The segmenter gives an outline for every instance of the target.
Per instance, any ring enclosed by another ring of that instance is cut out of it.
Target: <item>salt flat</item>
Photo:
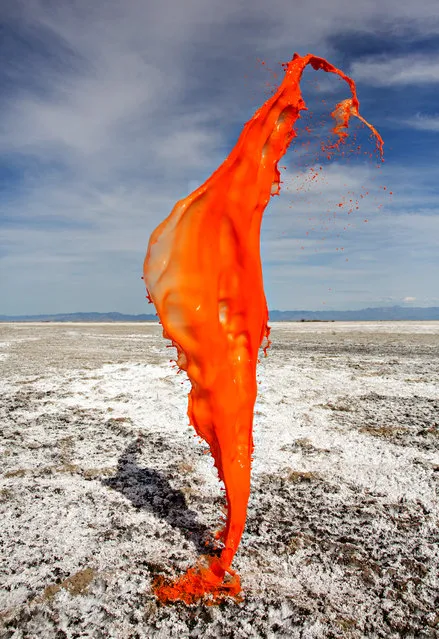
[[[289,637],[439,637],[439,322],[275,323],[268,358],[262,357],[258,372],[259,396],[255,412],[253,481],[246,531],[234,565],[242,577],[244,602],[225,601],[219,606],[158,605],[150,589],[155,574],[177,576],[205,551],[222,516],[222,495],[209,454],[186,422],[187,381],[169,361],[172,356],[157,324],[0,324],[1,506],[0,636],[10,638]]]

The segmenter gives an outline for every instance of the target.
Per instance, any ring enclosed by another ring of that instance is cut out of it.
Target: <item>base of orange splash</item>
[[[190,605],[202,602],[208,605],[217,605],[227,599],[232,599],[237,603],[242,602],[240,578],[235,572],[230,569],[226,571],[220,565],[219,558],[209,558],[208,566],[198,565],[189,569],[180,577],[174,580],[167,579],[162,576],[156,576],[152,585],[152,590],[161,603],[181,602]]]

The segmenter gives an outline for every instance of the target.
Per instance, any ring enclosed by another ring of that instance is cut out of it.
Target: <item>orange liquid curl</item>
[[[188,416],[197,433],[208,443],[220,478],[225,484],[227,507],[227,522],[221,537],[223,547],[219,557],[209,557],[174,582],[157,579],[154,584],[155,593],[162,601],[181,600],[189,604],[203,597],[215,601],[240,592],[239,578],[230,567],[244,531],[250,486],[253,411],[257,393],[256,370],[259,349],[265,338],[264,352],[269,345],[268,311],[264,292],[260,252],[260,229],[263,213],[272,195],[278,195],[280,190],[278,163],[296,134],[294,126],[302,110],[307,109],[298,86],[304,69],[309,63],[315,69],[337,74],[348,83],[353,97],[338,104],[334,111],[336,142],[330,148],[338,148],[346,137],[350,117],[355,116],[368,126],[376,138],[378,150],[382,156],[383,142],[377,131],[360,116],[354,81],[324,59],[309,54],[302,57],[296,54],[286,67],[285,77],[276,92],[245,125],[235,146],[227,158],[205,183],[184,199],[177,202],[170,215],[152,232],[144,265],[144,278],[149,298],[153,301],[163,327],[163,334],[177,348],[177,366],[186,372],[191,383],[188,405]]]

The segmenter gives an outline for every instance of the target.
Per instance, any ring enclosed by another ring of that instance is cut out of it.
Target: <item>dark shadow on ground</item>
[[[201,554],[216,554],[208,528],[197,521],[197,514],[188,508],[183,492],[172,487],[165,475],[153,469],[139,467],[137,463],[137,457],[142,451],[142,438],[138,438],[125,449],[118,461],[117,474],[101,481],[105,486],[118,491],[131,501],[136,508],[146,509],[175,528],[179,528],[185,537],[192,542]]]

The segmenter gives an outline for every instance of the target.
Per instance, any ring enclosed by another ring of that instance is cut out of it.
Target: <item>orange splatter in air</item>
[[[181,600],[190,603],[204,596],[214,602],[226,595],[238,595],[241,582],[230,566],[244,530],[250,486],[253,411],[257,393],[256,370],[259,347],[269,347],[268,311],[264,293],[260,251],[260,231],[262,216],[271,196],[280,194],[280,177],[278,163],[296,134],[293,126],[306,106],[300,92],[299,81],[306,66],[337,74],[348,83],[353,97],[338,104],[334,111],[336,141],[329,148],[334,151],[345,141],[350,116],[356,116],[367,125],[376,137],[378,150],[382,156],[383,142],[377,131],[358,114],[359,105],[353,80],[325,60],[309,54],[303,57],[296,54],[285,68],[285,77],[277,90],[245,125],[236,145],[223,163],[202,186],[177,203],[170,214],[151,235],[144,265],[144,278],[149,298],[153,301],[163,327],[163,334],[177,348],[177,366],[186,372],[192,386],[189,396],[188,416],[197,433],[208,443],[220,477],[225,486],[227,505],[227,522],[221,534],[222,549],[219,557],[204,557],[200,563],[174,582],[155,580],[155,593],[162,601]]]

